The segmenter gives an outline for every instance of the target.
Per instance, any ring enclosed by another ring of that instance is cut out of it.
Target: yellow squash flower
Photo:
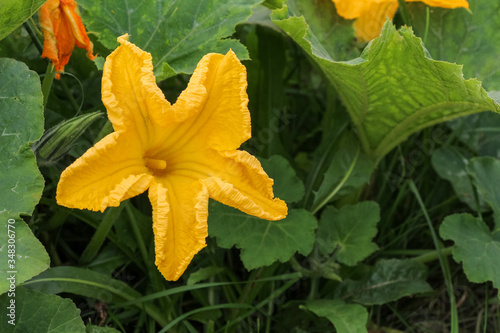
[[[379,35],[387,17],[392,20],[398,8],[398,0],[331,0],[335,3],[338,14],[347,19],[356,19],[354,27],[358,40],[365,42],[369,41],[375,38]],[[469,8],[469,3],[465,0],[405,0],[408,2],[422,2],[430,6],[446,8],[458,8],[460,7]]]
[[[87,50],[87,57],[92,60],[96,57],[93,54],[93,46],[88,37],[78,12],[78,4],[73,0],[48,0],[40,9],[39,18],[44,37],[44,45],[42,57],[50,59],[54,65],[56,71],[63,71],[65,66],[69,61],[75,45],[79,47]],[[57,73],[55,77],[59,79],[61,74]]]
[[[282,220],[287,214],[287,206],[283,201],[274,197],[272,188],[273,182],[264,171],[257,159],[245,151],[236,149],[251,136],[245,68],[231,50],[225,55],[208,53],[199,63],[186,89],[181,94],[174,105],[170,104],[156,84],[151,55],[128,41],[125,35],[118,38],[120,45],[106,60],[103,71],[102,98],[115,131],[104,138],[71,165],[62,173],[57,190],[57,202],[67,207],[103,211],[106,207],[119,206],[120,202],[148,190],[153,210],[153,226],[157,267],[167,280],[177,280],[183,273],[195,254],[206,246],[208,207],[209,197],[247,213],[268,220]]]

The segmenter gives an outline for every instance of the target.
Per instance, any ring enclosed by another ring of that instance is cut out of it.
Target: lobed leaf
[[[453,250],[453,257],[456,262],[462,262],[464,271],[470,281],[476,283],[482,283],[488,281],[492,281],[495,288],[500,288],[500,233],[496,232],[491,232],[486,224],[473,216],[469,214],[454,214],[446,217],[443,222],[439,230],[441,237],[446,240],[451,240],[455,242]]]
[[[38,202],[42,193],[44,183],[43,178],[38,170],[35,157],[30,145],[41,137],[43,130],[43,114],[41,85],[38,75],[32,71],[23,63],[10,59],[0,58],[0,170],[0,226],[2,231],[0,235],[0,253],[4,259],[0,263],[0,294],[10,289],[8,278],[12,274],[16,274],[15,285],[19,284],[47,269],[49,265],[49,257],[42,244],[38,241],[20,215],[31,215],[35,206]],[[13,247],[7,245],[15,245],[15,256],[12,252]],[[11,230],[9,238],[8,228]],[[8,262],[8,259],[16,261]]]
[[[500,3],[496,0],[468,0],[470,11],[464,8],[448,9],[435,7],[431,8],[428,33],[425,45],[434,58],[463,65],[464,74],[467,78],[476,77],[481,81],[487,90],[500,90],[500,58],[494,55],[500,54]],[[425,34],[426,14],[426,6],[421,3],[409,3],[408,8],[412,23],[417,35],[423,38]]]
[[[320,317],[325,317],[334,325],[337,332],[340,333],[363,333],[368,332],[366,327],[368,319],[368,313],[365,307],[358,304],[347,304],[343,301],[338,299],[333,300],[320,300],[308,301],[305,306],[301,306],[302,309],[306,309],[314,313]]]
[[[4,0],[0,0],[0,40],[1,40],[27,20],[41,7],[46,0],[18,0],[14,1]]]
[[[0,331],[5,333],[26,332],[69,333],[85,333],[86,331],[82,318],[80,316],[80,311],[71,300],[62,298],[58,296],[45,294],[23,287],[16,288],[15,297],[10,298],[7,294],[0,296],[0,302],[2,309],[6,308],[11,305],[11,300],[15,300],[15,325],[9,324],[10,317],[6,315],[6,311],[3,310],[3,315],[0,318]]]
[[[367,305],[379,305],[394,301],[403,297],[423,293],[432,292],[430,285],[425,281],[427,274],[427,269],[424,264],[411,260],[404,260],[390,259],[378,261],[369,274],[368,274],[358,281],[347,279],[339,286],[338,293],[344,299],[348,299],[355,302]]]
[[[286,262],[297,252],[307,256],[312,250],[315,239],[314,231],[317,226],[317,221],[311,213],[302,209],[291,210],[286,218],[280,221],[267,221],[248,215],[230,207],[212,201],[209,207],[209,235],[216,237],[218,245],[224,248],[230,248],[234,246],[241,249],[241,259],[247,270],[270,265],[276,261]]]
[[[370,201],[366,201],[352,205],[348,205],[338,209],[332,206],[327,207],[323,213],[320,220],[317,232],[317,241],[319,250],[325,254],[331,253],[335,250],[336,259],[340,262],[350,266],[355,265],[379,248],[372,240],[378,232],[376,226],[380,219],[380,209],[377,203]]]
[[[323,46],[312,36],[309,26],[303,17],[290,17],[285,8],[273,11],[273,21],[303,48],[319,66],[340,96],[348,111],[355,126],[364,150],[377,162],[392,149],[412,134],[426,127],[451,119],[488,110],[499,111],[499,106],[487,94],[476,79],[465,80],[460,66],[430,59],[419,38],[414,36],[411,28],[404,27],[398,32],[390,22],[386,22],[380,36],[369,44],[359,58],[346,62],[335,62]]]
[[[248,54],[244,46],[236,40],[228,38],[234,33],[234,26],[248,19],[252,13],[252,7],[258,4],[262,0],[185,0],[181,1],[173,0],[148,0],[137,2],[132,2],[125,0],[79,0],[78,2],[85,10],[82,14],[83,21],[91,34],[95,34],[108,49],[115,49],[118,44],[116,38],[128,32],[130,36],[130,41],[142,49],[152,54],[155,73],[158,79],[164,79],[179,73],[192,73],[198,62],[206,53],[226,53],[231,49],[237,54],[240,59],[248,59]]]

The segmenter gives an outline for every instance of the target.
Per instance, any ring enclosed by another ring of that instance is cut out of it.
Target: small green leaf
[[[301,200],[305,191],[303,183],[300,178],[297,177],[295,171],[287,160],[280,155],[275,155],[267,159],[260,159],[262,166],[270,178],[274,180],[273,188],[275,196],[289,203]]]
[[[288,216],[280,221],[269,221],[250,216],[235,209],[215,202],[211,202],[209,212],[209,235],[216,237],[218,245],[224,248],[230,248],[234,246],[241,249],[241,259],[248,270],[263,266],[267,266],[277,261],[286,262],[297,252],[307,256],[312,250],[315,238],[314,230],[317,226],[317,221],[310,212],[300,209],[289,211]]]
[[[352,266],[357,264],[379,248],[372,240],[378,232],[376,226],[380,219],[380,209],[377,203],[370,201],[366,201],[352,205],[344,206],[339,210],[332,206],[326,208],[321,217],[317,233],[317,240],[320,251],[325,254],[331,253],[336,250],[336,257],[339,262]]]
[[[432,158],[432,165],[440,177],[449,181],[461,201],[467,204],[472,210],[476,210],[478,208],[475,199],[471,180],[467,172],[466,167],[469,162],[470,154],[466,150],[455,147],[442,147],[433,152]],[[480,196],[480,205],[484,204]]]
[[[368,311],[364,307],[358,304],[347,304],[343,301],[338,299],[333,300],[320,300],[308,301],[305,306],[301,306],[302,309],[306,309],[314,313],[320,317],[326,317],[335,327],[338,333],[363,333],[367,332]]]
[[[470,281],[476,283],[482,283],[488,281],[492,281],[495,288],[500,288],[500,233],[490,231],[486,224],[473,216],[469,214],[455,214],[445,218],[439,230],[441,237],[446,240],[451,240],[455,242],[453,250],[453,257],[456,262],[462,262],[464,271]]]
[[[39,77],[35,72],[30,71],[26,65],[11,59],[1,58],[0,63],[0,181],[2,188],[0,195],[0,229],[4,231],[0,233],[0,253],[5,259],[0,262],[0,293],[7,291],[11,285],[7,279],[15,271],[15,285],[19,284],[45,270],[49,265],[49,257],[42,244],[38,241],[24,221],[20,219],[20,215],[30,215],[40,198],[43,188],[43,178],[38,170],[35,157],[29,145],[39,139],[43,131],[43,121],[42,95]]]
[[[210,266],[208,267],[204,267],[200,269],[195,272],[191,273],[187,281],[187,285],[193,285],[199,282],[210,278],[224,271],[223,267],[214,266]]]
[[[363,52],[361,57],[347,62],[335,62],[325,51],[324,47],[312,36],[308,25],[303,17],[291,17],[282,19],[283,13],[281,9],[276,15],[273,14],[274,22],[302,47],[320,67],[339,94],[353,121],[364,150],[377,162],[392,149],[413,133],[432,125],[462,116],[489,110],[499,111],[499,106],[487,94],[476,79],[464,80],[460,65],[431,60],[418,37],[414,36],[411,28],[404,27],[398,32],[390,22],[386,22],[380,37],[372,41]]]
[[[427,275],[427,269],[424,264],[411,260],[401,260],[392,259],[378,261],[369,274],[360,280],[346,280],[338,287],[338,293],[342,299],[348,299],[355,302],[367,305],[379,305],[394,301],[403,297],[421,293],[432,292],[432,289],[425,280]]]
[[[20,287],[16,289],[15,296],[10,296],[7,294],[0,296],[0,302],[3,314],[0,318],[0,331],[5,333],[12,332],[69,333],[86,333],[85,326],[80,316],[80,311],[71,300],[62,298],[55,295],[49,295],[25,288]],[[13,304],[16,309],[12,312],[7,308]],[[14,319],[15,326],[8,322]],[[10,313],[14,313],[14,318],[9,316]]]
[[[494,213],[495,228],[494,232],[500,230],[500,190],[497,185],[500,184],[500,160],[490,157],[472,158],[467,166],[467,171],[471,176],[475,185],[485,201],[490,205]]]
[[[312,210],[315,212],[329,202],[336,195],[343,195],[360,187],[369,182],[372,173],[374,169],[374,163],[367,155],[360,151],[358,141],[354,134],[350,132],[346,132],[340,137],[333,150],[334,154],[331,163],[325,173],[324,178],[317,192],[315,192],[315,198]],[[342,184],[343,179],[345,182]]]
[[[237,24],[248,19],[252,13],[252,7],[258,4],[261,0],[185,0],[181,1],[167,0],[147,0],[140,2],[131,2],[124,0],[79,0],[78,3],[86,10],[82,12],[83,21],[91,34],[96,34],[100,42],[110,49],[114,49],[118,46],[116,38],[126,33],[130,34],[130,41],[142,49],[152,54],[155,73],[159,79],[164,79],[177,73],[192,73],[198,62],[204,55],[212,52],[225,54],[231,49],[237,54],[240,59],[248,59],[248,54],[244,46],[234,39],[226,38],[232,35]]]
[[[4,0],[0,0],[0,41],[4,38],[11,32],[32,16],[43,4],[47,0],[18,0],[14,1]]]

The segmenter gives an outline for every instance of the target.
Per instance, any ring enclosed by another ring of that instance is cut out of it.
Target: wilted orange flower
[[[332,0],[335,4],[339,15],[347,19],[356,19],[354,26],[357,38],[361,41],[370,41],[378,36],[385,22],[387,17],[392,20],[398,8],[398,0]],[[465,0],[405,0],[408,2],[422,2],[430,6],[448,8],[458,8],[460,7],[469,8],[469,3]]]
[[[42,57],[50,59],[54,65],[56,71],[63,71],[65,66],[68,62],[74,48],[75,44],[80,48],[86,49],[88,58],[92,60],[96,57],[93,54],[93,46],[88,37],[79,15],[77,3],[73,0],[48,0],[40,9],[39,18],[44,37],[44,47]],[[56,78],[60,79],[60,74],[56,73]]]
[[[68,207],[103,211],[106,207],[117,206],[124,200],[148,190],[153,210],[153,229],[155,237],[156,264],[166,280],[177,280],[183,273],[195,254],[206,246],[208,207],[209,197],[255,216],[270,220],[278,220],[287,216],[287,205],[273,196],[272,183],[257,159],[245,151],[236,149],[251,136],[245,68],[231,50],[225,55],[208,53],[199,63],[187,87],[172,106],[165,98],[155,81],[151,55],[127,41],[127,35],[118,38],[120,45],[106,60],[103,71],[102,98],[115,131],[104,138],[77,160],[62,173],[57,190],[57,203]]]

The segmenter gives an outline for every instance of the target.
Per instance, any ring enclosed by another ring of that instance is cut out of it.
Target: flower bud
[[[38,164],[41,166],[54,164],[57,160],[67,153],[71,149],[78,138],[87,128],[92,122],[103,115],[103,113],[98,111],[69,119],[45,131],[40,140],[36,142],[31,146],[37,157]]]

